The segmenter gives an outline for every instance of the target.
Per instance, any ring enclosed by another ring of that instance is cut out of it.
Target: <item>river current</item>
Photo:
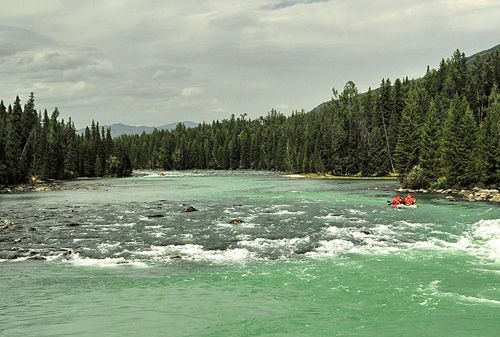
[[[419,207],[412,209],[393,209],[387,206],[397,182],[388,180],[331,180],[295,179],[264,172],[192,172],[170,172],[163,176],[152,174],[123,179],[107,179],[66,183],[68,190],[0,195],[0,218],[20,228],[0,230],[0,336],[368,336],[498,336],[500,328],[500,208],[497,204],[446,200],[440,195],[416,195]],[[184,212],[191,205],[196,211]]]

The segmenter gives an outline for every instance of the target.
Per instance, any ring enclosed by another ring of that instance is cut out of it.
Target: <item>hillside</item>
[[[486,56],[490,55],[496,52],[500,51],[500,43],[495,46],[490,48],[476,53],[466,58],[468,64],[478,58],[482,58]],[[317,112],[321,110],[325,107],[328,102],[322,102],[317,106],[313,108],[310,112]],[[371,90],[374,92],[375,94],[380,88],[381,87],[377,87]],[[412,79],[412,81],[418,81],[422,79],[424,77],[421,77],[416,79]]]
[[[493,53],[497,51],[500,51],[500,44],[497,45],[489,49],[476,53],[468,58],[471,60],[477,57],[481,57],[486,56]]]

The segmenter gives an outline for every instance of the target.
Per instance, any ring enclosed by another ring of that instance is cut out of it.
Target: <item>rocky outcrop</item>
[[[498,190],[496,189],[486,189],[474,188],[471,190],[462,190],[458,192],[458,194],[463,196],[464,199],[471,201],[487,201],[500,202],[500,194]]]

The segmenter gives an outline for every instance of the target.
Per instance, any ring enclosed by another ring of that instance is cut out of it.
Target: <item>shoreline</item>
[[[0,195],[4,194],[30,192],[39,192],[86,189],[87,190],[94,190],[105,185],[103,184],[67,184],[67,182],[72,182],[96,180],[101,180],[98,178],[79,178],[74,180],[64,180],[37,182],[28,183],[11,186],[6,186],[0,187]],[[403,193],[418,193],[427,194],[431,193],[445,195],[444,198],[452,201],[459,199],[470,201],[484,201],[500,203],[500,193],[498,189],[486,189],[475,187],[471,189],[412,189],[398,188],[393,191]],[[296,179],[314,179],[337,180],[396,180],[398,176],[380,176],[374,177],[352,176],[336,176],[327,174],[309,173],[297,173],[289,174],[283,173],[281,177]]]
[[[395,180],[399,177],[397,175],[389,176],[360,176],[356,175],[352,176],[339,176],[327,174],[311,173],[296,173],[294,174],[283,174],[282,177],[295,178],[305,178],[320,179],[343,180]]]
[[[411,189],[399,188],[395,189],[396,192],[405,193],[421,193],[426,194],[430,193],[446,195],[444,198],[452,201],[462,197],[463,200],[472,201],[485,201],[497,203],[500,203],[500,193],[498,189],[485,189],[477,187],[473,187],[472,189],[434,189],[430,188],[426,189]],[[287,174],[281,175],[284,177],[298,179],[319,179],[342,180],[394,180],[398,178],[398,176],[367,177],[357,176],[337,176],[326,174],[307,173],[303,174]]]
[[[61,180],[49,181],[26,183],[21,184],[12,186],[0,186],[0,194],[22,193],[27,192],[44,192],[55,191],[78,190],[93,190],[106,185],[97,183],[89,184],[82,184],[78,182],[88,181],[99,180],[99,178],[78,178],[71,180]],[[68,182],[77,182],[74,184],[68,184]]]
[[[431,189],[433,188],[425,189],[409,189],[399,188],[394,191],[405,193],[421,193],[426,194],[430,193],[446,195],[445,198],[446,199],[453,201],[460,197],[464,200],[469,201],[485,201],[497,203],[500,203],[500,194],[499,190],[495,189],[483,189],[478,187],[474,187],[471,189]]]

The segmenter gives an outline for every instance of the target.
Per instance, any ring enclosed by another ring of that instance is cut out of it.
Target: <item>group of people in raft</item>
[[[391,204],[393,208],[397,208],[399,204],[400,205],[410,206],[415,204],[416,200],[415,196],[414,198],[409,192],[406,197],[402,198],[398,195],[395,195],[392,200]]]

